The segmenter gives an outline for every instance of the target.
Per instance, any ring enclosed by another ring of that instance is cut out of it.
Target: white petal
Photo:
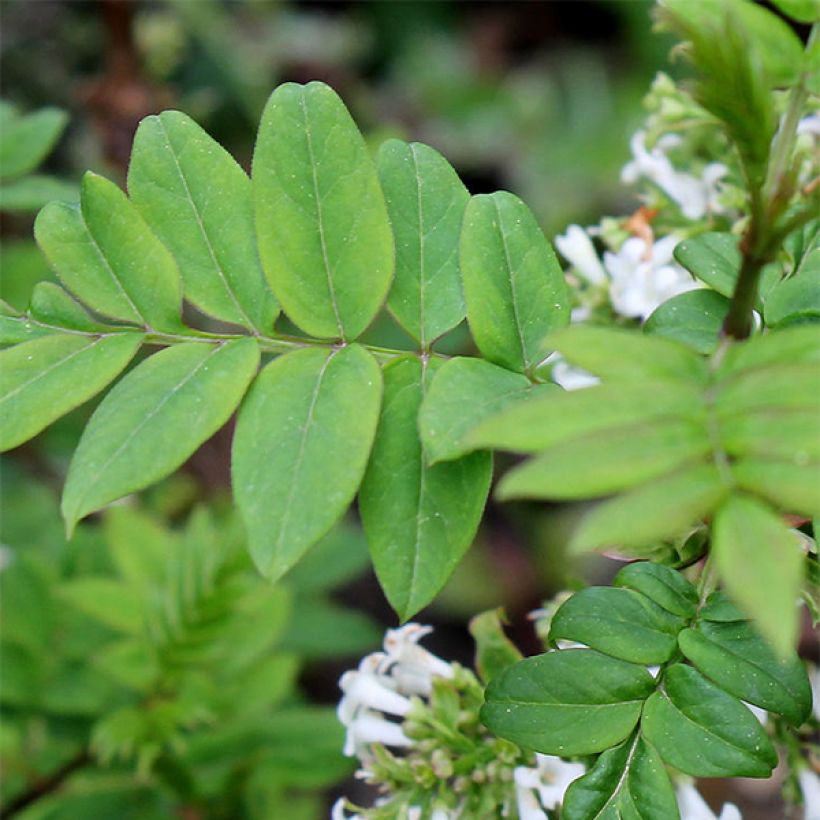
[[[538,799],[533,791],[529,789],[516,786],[516,793],[517,807],[519,820],[548,820],[546,813],[540,805]]]
[[[677,798],[681,816],[681,820],[716,820],[715,816],[703,798],[700,793],[692,783],[686,783],[679,786],[677,790]]]
[[[401,747],[408,747],[413,745],[413,741],[404,734],[400,725],[371,714],[363,714],[356,719],[350,727],[355,739],[356,745],[363,743],[367,744],[380,743],[386,746]]]
[[[353,709],[357,703],[369,708],[399,716],[406,715],[411,705],[409,699],[389,688],[376,675],[355,671],[351,671],[343,674],[339,684],[345,695],[343,702],[347,700]],[[351,714],[346,708],[343,713],[340,702],[339,710],[340,718],[345,714]]]
[[[606,282],[607,278],[606,273],[599,259],[596,251],[586,231],[578,225],[574,224],[567,227],[566,233],[555,237],[555,244],[561,254],[569,261],[573,268],[591,284],[596,285]]]
[[[802,769],[798,774],[798,778],[802,793],[805,805],[805,820],[820,820],[820,777],[815,773],[808,769]]]
[[[801,119],[797,127],[797,134],[810,134],[814,136],[820,136],[820,112],[816,112]]]

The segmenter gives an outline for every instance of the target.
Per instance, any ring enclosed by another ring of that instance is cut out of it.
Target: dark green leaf
[[[728,312],[729,302],[727,298],[711,290],[699,289],[683,293],[673,297],[662,304],[650,315],[643,326],[644,332],[674,340],[685,344],[701,354],[712,354],[716,349],[721,328]]]
[[[720,623],[728,623],[736,621],[745,621],[747,618],[745,614],[733,604],[729,597],[722,590],[716,590],[708,596],[705,604],[699,611],[698,616],[700,620],[710,621]]]
[[[627,565],[618,572],[613,580],[613,585],[638,591],[672,613],[686,619],[693,617],[698,603],[697,589],[678,572],[664,566],[647,561],[641,561]]]
[[[781,282],[768,293],[765,303],[764,316],[767,326],[781,326],[811,321],[815,322],[820,321],[820,248],[813,251],[803,263],[799,273]]]
[[[682,241],[673,249],[676,261],[719,294],[729,299],[733,294],[741,262],[741,256],[738,246],[739,239],[736,235],[728,233],[707,232]]]

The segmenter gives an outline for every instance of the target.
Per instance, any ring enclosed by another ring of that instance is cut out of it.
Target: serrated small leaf
[[[519,662],[494,678],[487,687],[480,718],[492,732],[523,746],[547,754],[570,756],[592,754],[603,751],[626,739],[638,721],[644,701],[654,690],[655,680],[643,667],[612,658],[588,649],[570,649],[551,652]]]
[[[528,207],[514,195],[504,190],[492,194],[473,196],[466,208],[460,246],[460,258],[468,320],[472,334],[480,351],[490,361],[511,370],[531,373],[546,355],[542,352],[541,341],[548,332],[564,326],[569,322],[568,298],[562,272],[554,252]]]
[[[67,113],[60,109],[48,107],[26,115],[21,115],[10,109],[4,119],[0,135],[0,177],[7,178],[21,175],[33,170],[41,163],[50,152],[62,133],[68,121]]]
[[[639,425],[595,433],[554,446],[506,474],[498,486],[497,495],[502,499],[518,497],[570,500],[602,496],[621,491],[662,476],[700,459],[712,450],[705,428],[695,422],[658,420],[649,425]]]
[[[641,593],[673,614],[688,619],[694,616],[699,598],[697,590],[681,573],[667,567],[648,561],[640,561],[625,566],[616,575],[612,583],[616,586],[634,590]]]
[[[29,314],[36,321],[48,325],[91,333],[103,331],[112,329],[110,325],[105,325],[97,321],[59,285],[51,282],[40,282],[35,285],[32,293]]]
[[[391,138],[380,147],[376,160],[380,182],[384,193],[396,244],[396,266],[395,279],[388,298],[388,307],[401,325],[426,351],[436,339],[459,323],[466,316],[460,276],[458,250],[462,219],[470,196],[468,191],[444,157],[432,148],[420,143],[407,143]]]
[[[70,464],[62,499],[62,511],[69,531],[80,518],[114,500],[158,481],[180,466],[200,445],[226,422],[243,396],[258,367],[259,351],[257,343],[249,338],[221,344],[183,343],[156,353],[136,367],[109,392],[89,421]]]
[[[402,620],[406,620],[428,603],[443,586],[473,539],[482,515],[491,478],[492,462],[489,453],[474,453],[457,460],[429,466],[425,464],[418,432],[418,411],[432,375],[439,364],[431,359],[425,366],[417,356],[396,359],[384,368],[385,391],[383,408],[369,465],[360,489],[359,508],[377,576],[388,599]]]
[[[272,580],[282,575],[312,546],[323,537],[349,506],[361,482],[375,434],[382,394],[381,371],[372,356],[356,344],[331,351],[310,348],[291,352],[273,361],[261,372],[240,411],[233,443],[232,468],[234,494],[249,535],[251,553],[259,570]]]
[[[712,531],[712,548],[718,570],[728,593],[755,623],[760,632],[771,644],[779,655],[785,657],[791,652],[797,635],[797,603],[802,577],[802,554],[795,536],[769,506],[748,495],[736,494],[725,501],[715,514]]]
[[[641,726],[642,732],[668,764],[694,777],[768,777],[777,763],[777,754],[767,735],[752,713],[739,701],[709,681],[693,668],[678,663],[665,671],[663,689],[650,696],[644,708]]]
[[[786,513],[799,513],[811,517],[820,513],[820,462],[816,461],[802,464],[757,458],[741,458],[731,464],[732,475],[738,487],[768,500]]]
[[[795,726],[800,726],[811,713],[812,698],[811,687],[803,663],[794,652],[781,660],[752,628],[748,622],[716,623],[707,621],[685,630],[678,637],[681,651],[699,670],[726,691],[747,702],[784,716]]]
[[[49,262],[68,289],[95,311],[113,318],[160,330],[177,330],[180,326],[181,289],[178,270],[171,254],[150,229],[135,207],[114,183],[88,172],[82,182],[80,207],[52,202],[40,212],[35,223],[35,237]]]
[[[485,420],[511,408],[548,398],[557,398],[562,392],[556,385],[541,384],[535,385],[526,377],[497,366],[481,359],[457,357],[446,362],[436,373],[422,404],[419,416],[419,427],[426,457],[429,463],[457,458],[476,448],[468,443],[473,430]]]
[[[655,749],[637,733],[632,739],[602,753],[588,772],[569,786],[562,803],[561,820],[652,820],[657,817],[666,820],[679,820],[680,816],[674,790],[662,760]]]
[[[376,172],[360,132],[337,94],[324,83],[312,82],[304,86],[293,83],[282,84],[272,94],[263,113],[253,160],[253,180],[257,235],[262,262],[268,281],[287,315],[304,331],[316,337],[354,339],[366,329],[380,308],[388,292],[394,268],[394,245],[387,210]]]
[[[642,594],[631,589],[606,587],[590,587],[574,594],[560,606],[552,619],[549,638],[551,643],[561,639],[578,642],[607,655],[634,663],[646,665],[666,663],[677,649],[677,635],[685,625],[684,621],[661,607]]]
[[[729,299],[709,289],[698,289],[679,294],[661,304],[647,319],[643,326],[644,332],[676,341],[684,344],[701,354],[712,354],[717,347],[719,335],[729,307]]]
[[[653,480],[598,504],[584,515],[570,540],[570,550],[577,552],[611,547],[627,554],[632,549],[645,547],[653,543],[682,534],[688,528],[711,512],[729,490],[724,483],[718,470],[713,464],[699,464]]]
[[[142,121],[135,135],[128,175],[128,193],[142,215],[175,257],[184,282],[186,298],[204,312],[224,321],[269,333],[279,309],[267,286],[256,248],[251,183],[242,169],[226,151],[190,118],[178,111],[166,111]]]
[[[0,450],[7,450],[28,440],[57,419],[98,393],[123,370],[138,350],[144,337],[136,333],[121,333],[99,337],[59,334],[32,340],[0,352]]]

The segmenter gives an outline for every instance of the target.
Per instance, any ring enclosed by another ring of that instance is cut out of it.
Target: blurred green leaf
[[[0,132],[0,177],[7,178],[18,176],[35,169],[51,151],[63,132],[68,120],[66,112],[56,108],[44,108],[26,115],[21,115],[7,107]]]

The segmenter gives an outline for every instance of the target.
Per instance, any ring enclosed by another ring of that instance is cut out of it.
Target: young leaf
[[[732,463],[731,468],[736,484],[739,488],[765,498],[787,513],[798,513],[812,517],[820,514],[820,482],[818,478],[820,471],[820,462],[797,463],[756,458],[742,458]]]
[[[39,214],[35,223],[35,237],[49,262],[68,289],[96,311],[116,319],[160,330],[179,329],[181,293],[178,270],[171,254],[149,228],[135,207],[118,187],[104,178],[87,172],[82,182],[80,207],[51,202]]]
[[[624,490],[674,471],[701,458],[712,450],[705,428],[696,423],[676,420],[658,420],[650,426],[642,425],[606,430],[556,445],[506,474],[498,486],[497,495],[501,498],[542,498],[569,500],[602,496]]]
[[[485,703],[481,711],[481,721],[494,733],[523,746],[543,753],[564,756],[586,755],[603,751],[626,739],[637,724],[644,701],[655,688],[654,679],[643,667],[612,658],[587,649],[571,649],[551,652],[523,660],[504,671],[490,682],[485,693]]]
[[[109,392],[89,421],[70,464],[62,501],[62,510],[69,532],[82,517],[127,494],[146,487],[164,477],[182,464],[200,445],[226,422],[243,396],[258,367],[259,353],[257,344],[251,339],[242,339],[222,344],[184,343],[162,350],[137,366]]]
[[[476,667],[482,679],[486,683],[511,666],[523,659],[521,653],[505,634],[502,623],[505,622],[503,610],[499,609],[489,610],[473,617],[469,623],[469,631],[476,644]]]
[[[472,197],[466,208],[460,246],[460,257],[468,321],[478,348],[487,359],[510,370],[531,373],[544,357],[540,344],[546,333],[569,324],[567,292],[561,269],[554,252],[527,206],[511,193],[500,191],[493,194]]]
[[[562,639],[579,642],[609,656],[644,665],[666,663],[677,649],[677,635],[685,624],[683,620],[671,614],[640,593],[629,589],[605,587],[590,587],[573,594],[556,612],[551,623],[550,642]]]
[[[204,312],[224,321],[267,332],[271,330],[278,308],[264,277],[256,248],[250,180],[228,152],[186,115],[176,111],[166,111],[142,120],[135,137],[128,174],[128,192],[142,215],[175,257],[184,282],[186,298]]]
[[[373,319],[387,295],[394,268],[394,245],[384,198],[364,140],[339,97],[325,84],[313,81],[304,86],[293,83],[282,84],[272,94],[263,113],[253,160],[253,179],[258,244],[263,266],[274,293],[291,319],[305,332],[317,337],[351,339],[361,334]]]
[[[122,371],[140,347],[144,337],[135,333],[120,333],[109,336],[97,337],[57,334],[29,341],[0,352],[0,450],[7,450],[28,440],[57,419],[98,393]]]
[[[692,618],[695,614],[699,598],[696,588],[678,572],[664,566],[647,561],[641,561],[627,565],[617,573],[612,585],[638,591],[673,614],[686,619]]]
[[[62,133],[68,121],[66,112],[56,108],[44,108],[26,115],[21,115],[9,108],[0,130],[0,177],[7,178],[22,175],[35,169],[51,151]]]
[[[425,364],[417,357],[409,356],[394,361],[384,368],[385,390],[383,408],[370,461],[360,492],[359,507],[377,575],[388,599],[403,621],[425,606],[443,586],[473,539],[482,515],[491,478],[491,456],[487,453],[475,453],[458,460],[427,466],[424,461],[417,425],[419,407],[438,361],[432,359]]]
[[[692,667],[676,664],[665,671],[663,689],[650,696],[644,708],[641,726],[643,734],[668,764],[695,777],[768,777],[777,763],[777,754],[769,738],[752,713],[741,702],[710,682]]]
[[[459,267],[458,250],[462,219],[470,194],[448,162],[435,150],[421,143],[406,143],[393,138],[382,145],[377,156],[378,173],[384,193],[396,243],[396,268],[395,279],[388,298],[388,307],[401,325],[426,351],[437,338],[460,322],[465,314]]]
[[[783,658],[791,652],[797,633],[797,604],[802,576],[802,554],[796,538],[770,507],[750,496],[737,494],[730,497],[718,510],[714,518],[712,547],[719,572],[729,594],[755,623],[759,631]]]
[[[617,747],[605,751],[586,774],[571,784],[566,793],[561,810],[562,820],[587,820],[594,817],[603,820],[658,818],[666,820],[679,820],[680,816],[674,790],[662,760],[654,748],[638,733]]]
[[[249,535],[251,555],[260,571],[269,579],[279,578],[340,519],[356,493],[364,473],[376,429],[382,393],[381,371],[373,358],[362,348],[354,344],[330,352],[311,348],[291,352],[271,362],[260,374],[239,414],[233,443],[232,468],[234,494]]]
[[[795,726],[799,726],[810,716],[812,703],[811,687],[803,663],[794,651],[783,659],[778,658],[771,649],[752,628],[748,622],[716,623],[705,621],[692,628],[684,630],[678,638],[681,651],[699,670],[726,691],[747,702],[784,716]]]
[[[555,385],[544,384],[534,385],[524,376],[499,367],[481,359],[456,357],[446,362],[436,373],[424,398],[419,415],[419,428],[427,460],[431,464],[460,457],[475,448],[466,443],[473,429],[490,417],[497,418],[498,412],[534,402],[541,406],[542,396],[545,402],[561,395],[561,390]]]
[[[644,332],[676,341],[684,344],[701,354],[712,354],[717,347],[718,338],[729,307],[728,298],[705,288],[685,292],[673,297],[662,304],[649,316],[643,326]]]

